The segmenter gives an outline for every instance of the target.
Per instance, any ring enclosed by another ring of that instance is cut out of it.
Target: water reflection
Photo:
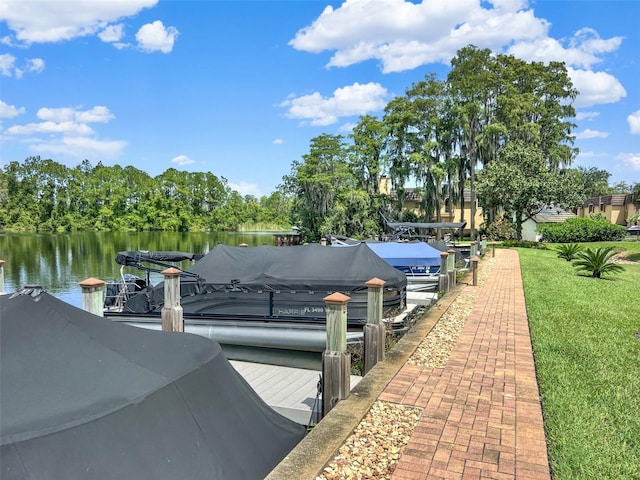
[[[273,245],[273,234],[212,232],[204,233],[155,232],[82,232],[59,234],[46,233],[40,234],[0,233],[0,259],[4,259],[5,292],[14,292],[29,284],[41,285],[46,291],[67,302],[77,306],[82,304],[79,282],[91,276],[105,281],[119,277],[119,265],[115,263],[116,252],[131,250],[163,250],[206,253],[218,243],[237,245],[244,243],[250,246],[257,246],[263,244]],[[188,265],[178,265],[185,269]]]

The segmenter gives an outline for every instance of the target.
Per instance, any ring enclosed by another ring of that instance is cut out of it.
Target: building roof
[[[596,197],[592,197],[587,199],[583,202],[583,207],[587,207],[591,205],[604,205],[621,206],[631,204],[633,200],[632,195],[628,194],[613,194],[611,195],[604,195]]]
[[[539,223],[561,223],[565,222],[569,218],[577,217],[574,213],[570,212],[564,210],[559,207],[546,207],[533,217],[534,222]]]

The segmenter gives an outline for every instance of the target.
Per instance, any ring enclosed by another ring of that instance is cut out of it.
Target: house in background
[[[451,200],[445,191],[445,197],[441,207],[440,215],[441,215],[440,221],[443,222],[453,223],[466,222],[466,227],[463,233],[467,236],[470,232],[471,204],[471,190],[465,189],[463,193],[464,197],[464,212],[461,208],[459,199]],[[422,198],[418,190],[414,188],[405,188],[404,192],[403,211],[415,213],[420,218],[423,214],[420,207]],[[392,188],[391,181],[387,176],[383,175],[380,180],[380,192],[396,199],[396,192]],[[483,212],[482,208],[478,206],[478,202],[476,197],[475,227],[478,231],[484,222]],[[424,222],[434,222],[439,219],[435,218],[424,218]]]
[[[613,194],[589,198],[584,201],[582,206],[578,208],[576,214],[581,217],[588,217],[592,214],[602,214],[611,223],[619,225],[626,225],[626,219],[639,213],[638,205],[634,202],[633,195],[629,194]]]
[[[559,207],[552,207],[546,207],[537,214],[523,222],[522,227],[522,240],[531,241],[539,241],[541,236],[537,231],[538,224],[549,223],[563,223],[569,218],[573,218],[577,216],[576,214],[564,210]]]

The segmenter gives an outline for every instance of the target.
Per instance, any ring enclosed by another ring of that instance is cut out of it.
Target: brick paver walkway
[[[392,479],[516,479],[521,480],[550,479],[541,409],[525,306],[518,254],[514,250],[496,250],[496,256],[491,273],[482,286],[464,288],[476,290],[475,304],[445,368],[433,368],[405,365],[382,393],[380,400],[418,406],[425,409],[394,471]]]

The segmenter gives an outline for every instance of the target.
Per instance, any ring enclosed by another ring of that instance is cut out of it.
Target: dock
[[[273,365],[229,360],[232,365],[262,399],[266,403],[279,413],[295,422],[305,425],[316,422],[320,419],[321,399],[318,395],[318,383],[320,379],[321,372],[317,370],[304,369]],[[356,375],[351,375],[351,386],[352,390],[363,378]]]
[[[407,310],[409,310],[409,306],[414,305],[427,306],[437,301],[438,295],[437,291],[430,292],[426,291],[407,291]]]

